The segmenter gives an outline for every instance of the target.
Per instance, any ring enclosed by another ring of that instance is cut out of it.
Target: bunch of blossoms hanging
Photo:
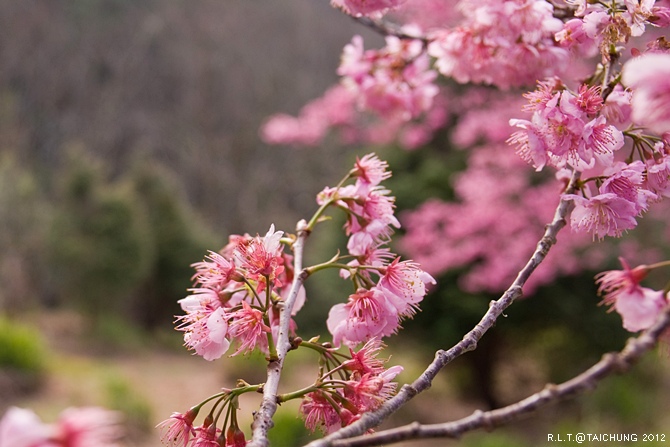
[[[497,143],[483,146],[471,141],[470,165],[457,180],[456,193],[470,207],[468,215],[461,214],[464,207],[432,207],[438,227],[446,222],[457,244],[476,234],[478,243],[458,245],[465,249],[444,256],[477,261],[495,251],[501,254],[476,276],[490,279],[489,271],[500,269],[508,248],[526,264],[507,271],[517,279],[504,281],[503,275],[494,276],[495,288],[509,287],[499,300],[493,302],[479,324],[451,349],[437,353],[436,359],[407,392],[374,415],[354,423],[356,432],[349,427],[314,445],[330,445],[330,441],[355,436],[380,421],[380,416],[431,384],[425,379],[473,344],[512,301],[528,290],[526,282],[556,243],[556,233],[568,218],[575,233],[587,236],[580,242],[620,235],[636,226],[638,218],[667,193],[668,114],[667,40],[646,35],[651,27],[668,27],[668,10],[660,1],[632,0],[595,3],[580,1],[553,2],[540,0],[476,1],[460,0],[457,5],[463,16],[459,23],[432,23],[427,28],[401,26],[379,19],[379,11],[352,13],[364,24],[386,36],[421,41],[435,71],[460,84],[481,83],[504,89],[529,86],[542,79],[537,90],[526,94],[528,118],[508,121],[517,130],[509,139],[509,126],[500,141],[496,124],[487,123],[486,137]],[[640,275],[611,272],[598,278],[605,301],[622,315],[627,330],[645,330],[644,338],[656,340],[668,325],[667,291],[650,291],[639,286]],[[416,423],[373,438],[378,442],[434,435],[457,436],[475,426],[496,427],[527,404],[526,410],[538,407],[537,400],[550,400],[564,392],[553,387],[504,410],[473,416],[457,423],[426,427]],[[360,309],[380,307],[379,295],[370,289],[331,310],[328,326],[335,332],[342,329],[346,316],[357,322],[364,314]],[[523,233],[525,223],[538,224],[530,215],[534,209],[553,211],[553,217],[535,250],[513,246],[518,237],[528,238],[532,231]],[[556,169],[554,190],[544,181],[539,189],[531,175],[515,176],[526,164],[540,172],[549,166]],[[620,63],[629,53],[624,51],[631,37],[647,39],[646,50],[630,49],[636,59],[627,63],[621,75]],[[447,116],[446,103],[457,121],[463,118],[454,114],[471,110],[437,95],[432,102]],[[365,61],[362,44],[344,51],[343,66],[352,59],[355,70]],[[373,112],[375,103],[353,97],[348,103],[356,113]],[[509,244],[483,243],[482,234],[504,226],[497,239],[514,239]],[[371,335],[352,324],[342,331],[341,339]],[[544,276],[575,272],[584,266],[572,255],[569,268]],[[391,124],[385,129],[407,148],[400,128]],[[323,395],[315,394],[307,404],[308,408],[322,409]],[[327,110],[320,110],[323,120],[319,133],[330,127]],[[567,394],[574,391],[573,384],[589,384],[582,376],[564,388]],[[389,321],[378,320],[374,330],[384,335]],[[413,126],[418,120],[409,108],[404,115]],[[635,347],[615,359],[628,362]],[[600,63],[579,58],[600,54]],[[326,412],[319,410],[325,426],[331,426]],[[349,80],[345,70],[340,86],[345,90]],[[473,289],[484,288],[490,281],[471,284]],[[374,277],[369,282],[381,289],[381,281]],[[526,209],[526,214],[515,214],[513,210]],[[395,16],[403,17],[401,6]],[[413,216],[420,226],[421,216]],[[410,242],[405,247],[419,246]]]
[[[268,383],[251,385],[240,379],[236,387],[213,395],[184,413],[175,413],[161,424],[164,442],[176,446],[238,446],[247,444],[237,422],[238,396],[251,392],[261,392],[274,404],[302,398],[301,411],[309,428],[329,431],[350,424],[363,414],[378,407],[394,393],[397,385],[391,380],[403,369],[399,365],[386,369],[378,356],[383,346],[381,339],[397,332],[403,319],[412,316],[434,280],[413,261],[403,261],[384,247],[399,224],[394,215],[394,199],[380,183],[391,176],[387,164],[372,154],[357,159],[354,167],[336,187],[324,189],[316,198],[320,207],[309,222],[300,221],[297,235],[286,235],[272,226],[265,236],[234,235],[220,252],[212,252],[201,262],[195,263],[194,287],[191,294],[179,302],[185,314],[177,318],[177,330],[184,332],[185,345],[207,360],[219,359],[234,343],[238,347],[232,355],[258,350],[265,353],[271,365],[272,377],[277,381],[285,355],[290,349],[307,348],[318,353],[320,366],[315,383],[300,390],[277,395]],[[333,337],[333,343],[318,343],[318,337],[305,341],[296,334],[296,326],[292,317],[305,303],[304,280],[310,275],[326,268],[340,269],[342,277],[352,282],[354,289],[347,302],[333,306],[328,317],[328,327]],[[348,255],[337,255],[325,263],[305,268],[300,267],[304,240],[330,207],[342,209],[347,215]],[[206,404],[212,404],[201,425],[195,425],[196,419]],[[296,259],[289,255],[284,250],[288,247],[294,250]],[[337,351],[344,343],[348,348],[348,354]]]

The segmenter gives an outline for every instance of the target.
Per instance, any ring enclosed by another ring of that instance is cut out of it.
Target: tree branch
[[[252,426],[252,439],[247,446],[254,447],[267,447],[269,443],[267,433],[274,425],[272,418],[277,409],[277,393],[284,360],[287,352],[290,348],[289,335],[289,327],[293,308],[299,291],[308,275],[307,271],[302,268],[303,261],[304,243],[310,232],[307,228],[307,223],[303,220],[297,224],[297,239],[293,245],[294,257],[294,270],[300,274],[295,276],[287,298],[280,308],[280,317],[279,330],[276,342],[277,346],[277,360],[269,361],[267,369],[267,380],[263,387],[263,396],[259,411],[255,414]]]
[[[429,42],[429,39],[425,36],[408,34],[405,32],[398,26],[391,23],[378,20],[374,20],[368,17],[362,16],[359,17],[346,14],[355,21],[363,25],[377,33],[383,36],[394,36],[402,39],[421,40],[426,46]]]
[[[630,338],[621,352],[605,354],[600,361],[579,375],[559,385],[547,384],[544,389],[518,402],[502,408],[485,412],[479,410],[466,417],[456,421],[446,423],[423,425],[416,422],[408,425],[387,430],[366,436],[361,436],[335,442],[331,445],[342,447],[356,447],[384,445],[411,439],[438,438],[457,438],[467,432],[481,428],[492,429],[523,418],[548,405],[579,395],[596,387],[601,380],[612,374],[625,372],[644,354],[656,346],[660,338],[670,326],[670,306],[668,306],[653,326],[636,338]]]
[[[397,394],[375,411],[363,414],[359,420],[321,439],[309,443],[306,447],[332,447],[336,440],[349,438],[361,435],[370,429],[377,426],[418,394],[429,388],[438,372],[455,359],[466,352],[476,349],[477,343],[482,337],[494,324],[499,316],[518,298],[522,296],[522,288],[535,270],[545,258],[551,248],[556,242],[557,233],[566,225],[566,217],[574,206],[572,201],[561,200],[556,209],[552,222],[546,226],[543,236],[538,243],[534,252],[527,263],[518,274],[514,282],[499,299],[491,302],[488,310],[478,324],[469,332],[465,335],[461,341],[446,351],[442,350],[437,351],[434,360],[420,376],[411,384],[405,384]],[[577,186],[580,175],[579,171],[574,171],[564,193],[569,194],[577,190]]]

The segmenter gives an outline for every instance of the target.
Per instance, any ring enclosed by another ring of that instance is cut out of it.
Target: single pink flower
[[[364,374],[368,373],[377,374],[381,373],[384,369],[384,365],[385,361],[378,358],[377,356],[384,346],[380,338],[373,338],[367,341],[357,352],[350,348],[351,359],[343,362],[343,366],[350,371],[355,371],[360,374]]]
[[[379,184],[383,181],[391,177],[391,172],[387,170],[388,168],[388,163],[379,159],[374,153],[365,155],[362,159],[357,158],[352,172],[360,182],[370,185],[375,186]]]
[[[666,197],[670,196],[670,155],[664,154],[657,159],[648,159],[646,165],[646,185],[652,192]],[[657,146],[663,147],[663,143],[658,143]]]
[[[659,134],[670,131],[670,54],[658,53],[652,53],[640,56],[627,62],[624,66],[622,72],[622,82],[633,91],[632,104],[632,117],[633,121]]]
[[[317,428],[321,428],[326,433],[332,432],[341,427],[341,420],[336,409],[332,406],[331,401],[327,399],[322,391],[315,391],[306,395],[303,399],[300,406],[300,412],[305,421],[305,425],[310,431],[314,432]]]
[[[603,105],[603,99],[601,95],[601,90],[599,86],[589,86],[583,83],[579,88],[577,99],[577,103],[582,110],[589,115],[593,115],[599,112]]]
[[[169,418],[159,423],[156,427],[162,429],[161,441],[171,447],[187,447],[191,438],[195,434],[193,423],[199,412],[195,409],[191,409],[184,413],[174,412]]]
[[[576,231],[584,231],[589,232],[599,239],[603,239],[606,236],[621,236],[626,230],[634,228],[637,224],[635,217],[637,213],[634,203],[628,201],[612,193],[608,193],[595,196],[588,199],[578,195],[563,195],[564,198],[574,200],[575,206],[570,218],[572,229]]]
[[[644,182],[645,164],[638,160],[628,164],[621,162],[617,163],[610,168],[605,170],[604,173],[608,177],[599,188],[600,193],[613,193],[622,198],[634,204],[638,214],[648,210],[649,203],[657,199],[656,194],[642,187]]]
[[[644,265],[631,269],[625,259],[619,258],[624,270],[613,270],[600,273],[595,277],[599,295],[603,296],[603,302],[606,304],[613,304],[617,299],[620,293],[624,291],[628,291],[640,287],[640,283],[647,275],[650,270]]]
[[[369,290],[361,289],[350,296],[347,303],[337,304],[331,308],[327,321],[327,326],[333,337],[333,343],[338,346],[342,343],[351,346],[367,341],[373,338],[388,336],[396,332],[399,326],[399,318],[397,310],[387,299],[379,289],[373,288]]]
[[[382,276],[378,284],[378,288],[383,292],[386,297],[394,306],[400,316],[411,316],[414,314],[419,302],[423,299],[427,292],[426,285],[436,283],[435,279],[429,274],[421,269],[419,265],[412,261],[400,261],[399,256],[389,265],[380,269]]]
[[[228,333],[232,339],[237,340],[238,344],[238,350],[231,355],[236,355],[244,351],[250,352],[257,347],[263,350],[267,348],[267,334],[272,331],[265,323],[263,319],[263,312],[250,306],[246,301],[242,301],[242,309],[230,313],[229,318]]]
[[[217,439],[219,431],[214,424],[210,424],[209,426],[205,427],[206,426],[197,427],[195,437],[192,442],[191,447],[221,447]]]
[[[404,369],[400,366],[396,365],[378,374],[370,373],[361,374],[354,372],[351,377],[346,383],[344,390],[344,396],[350,400],[356,408],[358,413],[363,413],[374,410],[395,394],[397,387],[397,383],[391,381]]]
[[[23,447],[47,447],[51,432],[50,427],[43,423],[33,411],[10,406],[0,421],[0,446]]]
[[[83,407],[81,408],[69,408],[62,412],[55,426],[56,438],[60,444],[70,447],[112,447],[117,445],[115,442],[119,440],[123,434],[121,429],[120,420],[120,415],[116,412],[97,407]]]
[[[652,15],[652,8],[656,0],[624,0],[628,12],[623,15],[628,20],[631,32],[631,36],[636,37],[644,34],[645,28],[645,24]]]
[[[570,164],[574,167],[584,169],[593,167],[597,161],[601,166],[608,166],[612,164],[614,156],[613,153],[618,150],[623,146],[624,142],[623,134],[615,127],[607,123],[605,116],[601,115],[584,125],[581,141],[577,151],[573,152],[574,156]]]
[[[227,332],[226,312],[221,306],[218,293],[211,289],[201,289],[193,289],[195,293],[179,301],[186,314],[177,318],[179,322],[177,330],[184,332],[184,343],[189,349],[193,349],[197,354],[210,361],[219,358],[228,350],[230,343],[226,338]]]
[[[549,160],[547,147],[539,131],[531,121],[518,119],[512,119],[508,122],[511,126],[520,128],[524,130],[514,132],[507,141],[508,144],[516,147],[516,152],[520,158],[531,165],[536,168],[536,171],[540,171],[548,164]]]
[[[275,231],[274,223],[264,237],[257,236],[247,243],[241,244],[236,247],[234,251],[235,263],[246,272],[246,276],[250,279],[259,281],[258,291],[265,289],[265,281],[261,279],[266,277],[273,282],[275,287],[281,287],[282,285],[278,278],[284,270],[282,254],[283,246],[280,241],[283,235],[282,231]]]
[[[198,283],[206,287],[218,290],[223,289],[236,275],[235,265],[228,259],[224,258],[221,254],[210,251],[205,260],[191,265],[196,269],[196,273],[192,278]]]
[[[658,316],[667,303],[666,294],[664,291],[657,291],[643,287],[630,288],[619,293],[613,307],[622,316],[624,328],[631,332],[635,332],[649,328],[656,320]]]

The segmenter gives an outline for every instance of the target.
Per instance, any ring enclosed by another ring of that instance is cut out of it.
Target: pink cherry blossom
[[[328,331],[333,335],[333,343],[338,346],[343,343],[349,346],[353,346],[361,342],[365,342],[375,337],[380,338],[395,333],[399,327],[399,316],[397,310],[379,289],[373,288],[369,290],[360,289],[349,297],[348,302],[334,305],[331,309],[327,321]]]
[[[248,279],[252,279],[259,282],[258,287],[259,291],[264,289],[266,284],[263,279],[267,277],[269,281],[274,282],[274,287],[280,287],[283,285],[279,279],[279,277],[284,270],[282,254],[283,246],[280,241],[283,235],[282,231],[275,231],[274,225],[272,225],[264,237],[257,236],[247,243],[240,244],[234,249],[235,264],[245,271],[245,275]]]
[[[193,423],[199,411],[191,409],[185,413],[181,413],[175,412],[167,419],[158,424],[156,427],[162,429],[161,441],[171,447],[187,447],[194,433]]]
[[[574,200],[575,206],[570,218],[571,226],[574,231],[585,231],[600,239],[606,236],[620,236],[627,230],[634,228],[637,224],[635,217],[638,213],[636,209],[635,204],[612,193],[607,193],[594,196],[588,199],[578,195],[564,195],[563,198]]]
[[[607,98],[601,112],[606,118],[609,123],[621,130],[626,129],[631,123],[631,118],[632,108],[631,106],[632,94],[630,90],[624,90],[619,83],[614,89]]]
[[[342,363],[345,368],[351,371],[356,371],[360,374],[368,374],[366,373],[378,374],[384,371],[384,366],[385,361],[377,358],[378,353],[383,349],[384,345],[379,338],[370,338],[357,352],[350,348],[351,359],[347,360]]]
[[[206,287],[218,290],[223,289],[235,275],[235,266],[231,260],[224,258],[221,254],[211,251],[204,261],[192,264],[192,267],[196,268],[196,273],[193,278],[198,283]]]
[[[247,302],[243,301],[241,309],[230,313],[229,320],[228,332],[231,338],[237,340],[238,344],[238,349],[231,355],[236,355],[245,351],[249,352],[256,348],[263,350],[267,350],[267,334],[271,332],[270,327],[265,324],[263,317],[263,312],[250,306]]]
[[[597,164],[601,166],[608,166],[613,162],[614,153],[622,147],[624,142],[623,135],[617,128],[609,124],[603,114],[591,119],[589,118],[601,109],[602,99],[597,95],[598,89],[582,86],[577,96],[566,90],[554,93],[549,99],[549,85],[541,84],[537,91],[526,95],[530,102],[526,109],[534,112],[531,120],[510,119],[510,125],[522,129],[514,133],[508,140],[509,144],[515,146],[518,154],[540,171],[547,163],[560,169],[568,165],[581,171],[592,168]]]
[[[334,6],[339,7],[349,14],[356,16],[377,16],[391,9],[395,9],[407,0],[331,0],[331,4]]]
[[[390,381],[404,369],[400,366],[395,366],[380,374],[366,373],[361,375],[356,373],[346,382],[344,390],[344,396],[355,406],[358,413],[364,413],[374,410],[395,394],[397,383]]]
[[[628,11],[624,15],[629,24],[631,32],[631,36],[641,36],[645,30],[645,24],[652,15],[652,9],[656,0],[625,0],[624,2]]]
[[[59,444],[71,447],[110,447],[118,445],[114,442],[121,438],[122,432],[120,428],[120,414],[98,407],[82,407],[80,408],[68,408],[61,413],[55,427],[55,436]]]
[[[227,318],[225,310],[221,307],[221,303],[217,292],[211,289],[202,288],[193,290],[193,294],[179,301],[182,308],[187,314],[177,318],[179,324],[176,329],[184,332],[185,345],[207,360],[211,361],[220,357],[228,350],[230,344],[227,338]]]
[[[364,184],[374,186],[378,185],[383,181],[391,177],[391,172],[388,171],[388,163],[379,159],[374,153],[370,153],[361,158],[357,158],[352,172],[356,177],[358,181]]]
[[[670,197],[670,154],[663,153],[658,159],[654,158],[647,160],[646,165],[646,187],[653,192],[659,195],[666,197]],[[656,147],[663,147],[663,143],[659,143]]]
[[[345,47],[338,72],[342,77],[342,84],[351,90],[358,99],[359,109],[371,111],[386,119],[408,121],[431,109],[434,97],[438,94],[438,89],[433,82],[438,73],[430,69],[430,63],[421,41],[401,39],[394,36],[387,36],[385,49],[364,51],[362,38],[356,35],[349,44]]]
[[[412,261],[400,261],[399,256],[391,264],[379,270],[383,274],[378,284],[378,288],[383,292],[386,297],[394,306],[400,316],[412,316],[418,304],[425,296],[427,292],[426,285],[436,283],[435,279],[420,268],[419,264]]]
[[[25,447],[48,447],[51,433],[50,427],[43,423],[37,415],[33,411],[16,407],[9,407],[0,421],[0,446]]]
[[[191,447],[221,447],[217,439],[219,430],[217,428],[214,424],[210,424],[209,426],[205,427],[206,426],[197,427],[195,437],[192,441]]]
[[[604,173],[608,178],[603,183],[599,189],[600,193],[613,193],[633,203],[638,214],[648,210],[650,202],[656,200],[657,196],[652,192],[643,188],[645,169],[645,164],[638,160],[628,164],[620,162],[605,170]]]
[[[632,118],[635,123],[642,125],[659,134],[670,131],[670,54],[646,54],[625,63],[622,73],[622,82],[633,91],[632,104]]]
[[[635,332],[649,328],[655,322],[662,310],[667,304],[666,292],[662,291],[657,291],[643,287],[630,288],[619,293],[613,307],[622,317],[623,321],[623,327],[630,332]]]
[[[322,391],[315,391],[306,395],[303,399],[300,406],[300,412],[305,421],[305,425],[310,431],[314,432],[317,428],[321,428],[327,433],[334,431],[342,426],[340,417],[337,411],[326,397]]]
[[[600,273],[595,277],[598,288],[598,293],[603,296],[603,302],[607,304],[613,304],[617,299],[620,293],[627,290],[631,290],[639,287],[640,282],[648,275],[649,269],[644,265],[631,269],[625,259],[620,257],[619,259],[623,267],[623,270],[613,270]]]

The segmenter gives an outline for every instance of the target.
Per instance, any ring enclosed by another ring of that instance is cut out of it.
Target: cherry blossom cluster
[[[285,234],[272,226],[264,236],[234,235],[219,252],[210,252],[203,261],[195,263],[194,287],[180,303],[185,314],[177,317],[177,329],[183,332],[185,345],[207,360],[219,359],[235,344],[237,348],[230,356],[257,350],[265,353],[269,362],[279,362],[281,314],[291,301],[291,317],[305,304],[304,278],[321,270],[331,268],[339,269],[343,278],[352,281],[355,292],[343,303],[332,306],[327,323],[334,341],[318,344],[318,337],[306,342],[296,335],[297,325],[290,319],[286,342],[291,349],[306,348],[319,352],[321,368],[314,383],[303,389],[277,396],[278,402],[302,398],[301,410],[307,426],[313,430],[320,427],[326,431],[352,423],[365,412],[375,409],[394,393],[397,385],[391,380],[403,369],[398,366],[385,369],[378,355],[383,346],[381,339],[397,332],[403,319],[412,316],[427,293],[427,285],[436,282],[416,262],[401,259],[385,247],[399,223],[394,214],[394,199],[381,183],[392,175],[387,164],[372,153],[356,160],[353,169],[334,187],[326,187],[317,197],[319,208],[309,222],[301,221],[297,235]],[[251,385],[241,379],[235,388],[212,395],[186,412],[174,414],[159,425],[163,430],[163,441],[169,445],[184,447],[241,446],[247,444],[237,422],[238,396],[251,392],[263,392],[264,384]],[[324,220],[324,213],[332,207],[346,212],[347,255],[338,254],[327,262],[295,271],[292,256],[284,252],[288,248],[296,249],[297,241],[312,232],[315,225]],[[211,407],[200,424],[195,421],[205,405]],[[337,352],[343,343],[349,350],[348,354]]]
[[[53,424],[45,424],[35,413],[30,410],[14,407],[10,407],[0,421],[0,446],[23,447],[57,447],[61,446],[74,447],[116,447],[123,434],[120,423],[120,417],[117,413],[97,407],[68,408],[61,413],[57,422]]]
[[[605,59],[609,59],[616,51],[616,47],[627,42],[630,37],[638,37],[644,34],[646,25],[654,25],[660,27],[667,27],[670,23],[670,7],[655,5],[656,0],[629,0],[606,3],[590,2],[586,0],[569,0],[569,4],[576,7],[575,18],[566,21],[561,31],[556,34],[556,39],[561,46],[572,50],[582,55],[592,55],[600,52]],[[663,44],[663,40],[654,40],[647,45],[650,50]]]
[[[615,270],[603,272],[596,276],[596,282],[598,286],[598,291],[603,297],[603,303],[609,305],[620,314],[623,320],[623,327],[629,331],[635,332],[647,329],[656,321],[662,311],[668,304],[668,290],[659,291],[644,287],[640,284],[646,277],[651,270],[669,265],[668,261],[652,265],[641,265],[631,269],[624,258],[619,258],[624,270]]]
[[[239,396],[245,393],[258,391],[262,385],[250,385],[240,379],[237,387],[233,389],[226,389],[209,397],[202,402],[183,413],[175,412],[167,419],[157,425],[162,431],[161,441],[165,444],[176,447],[242,447],[246,446],[247,442],[244,433],[240,428],[237,420],[238,402]],[[203,407],[212,401],[210,410],[199,425],[194,424]],[[223,415],[223,421],[219,420]]]
[[[219,252],[211,252],[204,260],[193,265],[196,271],[194,276],[195,286],[187,297],[179,301],[185,315],[178,317],[178,330],[184,332],[185,345],[207,360],[218,359],[229,350],[232,340],[237,341],[237,348],[233,355],[252,351],[257,348],[268,354],[278,327],[278,306],[287,292],[293,276],[293,270],[290,255],[283,253],[282,231],[275,231],[273,224],[265,236],[234,235],[229,238],[229,243]],[[300,290],[299,303],[293,310],[297,312],[304,301],[304,290]]]
[[[611,93],[612,101],[604,100],[599,88],[582,84],[576,93],[572,93],[556,78],[541,82],[538,89],[525,95],[529,102],[525,109],[534,112],[531,120],[511,120],[509,124],[522,129],[513,134],[509,141],[521,156],[538,170],[548,165],[561,169],[567,167],[585,173],[589,177],[581,181],[581,194],[570,194],[563,197],[574,201],[575,209],[571,216],[572,229],[588,232],[600,239],[606,236],[621,236],[624,232],[637,226],[637,218],[647,211],[651,203],[659,201],[668,191],[668,157],[670,153],[667,135],[657,136],[644,133],[644,128],[634,126],[644,125],[661,133],[670,131],[670,106],[662,98],[669,98],[667,75],[670,64],[670,54],[652,54],[643,54],[625,65],[622,80],[634,86],[628,93],[621,87]],[[631,146],[626,156],[618,156],[617,152],[624,146],[624,135],[630,138]],[[613,116],[613,123],[608,122],[607,116]],[[557,176],[566,176],[563,170]]]
[[[492,84],[503,89],[533,83],[536,79],[559,73],[564,69],[568,60],[568,51],[555,45],[554,34],[562,29],[563,22],[553,16],[554,8],[552,4],[543,0],[510,0],[506,1],[486,0],[460,0],[457,7],[464,17],[458,26],[452,29],[435,30],[429,37],[431,41],[428,52],[437,59],[435,64],[440,73],[461,83],[477,83]]]
[[[397,331],[402,320],[413,315],[418,304],[427,293],[426,285],[435,283],[434,279],[413,261],[403,261],[383,246],[389,241],[394,228],[401,226],[394,215],[394,198],[379,184],[391,175],[385,163],[372,154],[358,160],[350,174],[357,179],[354,184],[324,189],[319,195],[318,201],[322,205],[331,203],[347,212],[345,231],[349,238],[347,247],[352,260],[342,268],[342,276],[352,280],[357,290],[349,296],[348,302],[335,305],[330,311],[327,324],[336,346],[343,342],[350,346],[378,337],[389,336]]]
[[[444,105],[436,98],[440,89],[433,83],[438,73],[430,68],[430,63],[423,41],[414,39],[401,39],[395,36],[386,36],[386,46],[380,50],[364,50],[362,37],[356,35],[350,44],[345,46],[338,72],[342,78],[340,83],[332,87],[321,97],[305,106],[297,117],[284,114],[275,115],[264,124],[261,134],[266,142],[273,144],[291,144],[313,146],[320,144],[331,128],[338,128],[344,141],[380,144],[388,143],[397,137],[408,147],[416,147],[426,143],[435,130],[443,125],[445,117]]]
[[[357,351],[350,349],[350,357],[343,360],[334,350],[314,345],[316,349],[321,351],[324,363],[331,369],[319,376],[318,380],[311,386],[297,394],[304,394],[300,407],[300,411],[305,421],[306,427],[312,431],[319,429],[328,434],[359,419],[363,413],[374,410],[394,394],[397,386],[392,380],[404,369],[399,365],[386,369],[384,365],[385,361],[377,357],[383,346],[379,339],[373,337]]]
[[[599,87],[590,87],[584,84],[574,93],[565,88],[558,78],[553,78],[539,84],[539,89],[525,95],[529,101],[524,110],[534,112],[531,120],[512,119],[509,124],[524,130],[514,132],[509,142],[517,147],[517,153],[539,171],[546,165],[562,168],[568,166],[581,172],[596,167],[606,167],[612,165],[614,158],[614,152],[620,149],[624,143],[623,133],[607,121],[604,115],[600,114],[603,104]]]
[[[377,17],[381,16],[390,10],[397,8],[407,0],[331,0],[331,5],[341,8],[346,13],[355,16],[370,16]]]

